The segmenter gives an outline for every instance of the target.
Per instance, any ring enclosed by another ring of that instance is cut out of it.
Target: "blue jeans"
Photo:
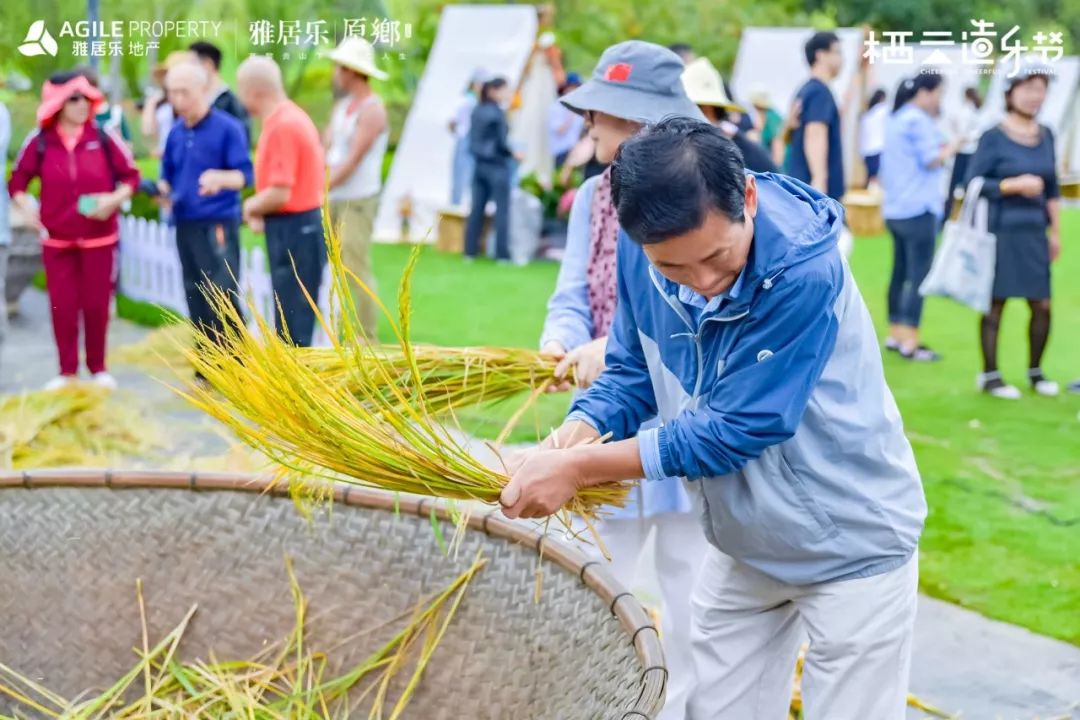
[[[455,141],[452,160],[451,195],[451,204],[456,206],[461,204],[471,185],[475,163],[475,159],[469,149],[468,138],[460,138]]]
[[[483,229],[486,203],[492,199],[496,205],[495,222],[496,250],[495,257],[500,260],[509,260],[509,230],[510,194],[512,170],[507,161],[478,162],[473,175],[472,203],[465,234],[465,256],[476,257],[479,252],[480,237]]]
[[[923,299],[919,292],[919,287],[929,271],[933,260],[938,220],[933,213],[928,212],[912,218],[886,220],[887,227],[893,236],[894,248],[894,264],[888,291],[888,312],[890,324],[919,327],[923,305]]]
[[[275,324],[279,335],[296,346],[307,347],[311,345],[315,323],[315,313],[303,291],[307,290],[312,299],[317,300],[324,268],[327,262],[327,254],[320,208],[307,211],[265,216],[266,245],[275,300]]]

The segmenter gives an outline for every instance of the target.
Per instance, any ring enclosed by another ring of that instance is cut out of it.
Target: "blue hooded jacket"
[[[619,440],[636,434],[642,421],[657,414],[664,424],[638,434],[647,482],[673,476],[699,481],[707,539],[723,552],[783,582],[800,585],[872,576],[901,566],[914,554],[927,512],[914,456],[885,378],[873,323],[836,241],[844,221],[840,204],[797,180],[782,175],[756,174],[759,202],[748,263],[729,292],[706,303],[696,293],[663,277],[624,232],[618,240],[618,312],[608,339],[605,373],[572,406],[570,415]]]

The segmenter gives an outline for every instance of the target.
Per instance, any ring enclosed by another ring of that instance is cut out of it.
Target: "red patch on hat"
[[[632,65],[627,63],[617,63],[608,67],[605,71],[604,80],[612,82],[625,82],[629,79],[632,69]]]

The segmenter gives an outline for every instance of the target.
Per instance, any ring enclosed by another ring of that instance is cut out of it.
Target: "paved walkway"
[[[968,720],[1080,720],[1080,648],[1039,636],[1017,627],[989,620],[971,611],[923,596],[920,600],[912,678],[912,691],[926,702]],[[113,367],[124,393],[156,408],[159,421],[169,429],[168,466],[194,458],[221,457],[229,445],[199,413],[185,406],[165,386],[135,368]],[[55,374],[55,359],[45,297],[33,289],[22,299],[22,314],[13,320],[0,370],[0,393],[37,388]],[[119,320],[111,324],[110,347],[138,340],[147,331]],[[924,714],[910,709],[909,718],[923,718]]]

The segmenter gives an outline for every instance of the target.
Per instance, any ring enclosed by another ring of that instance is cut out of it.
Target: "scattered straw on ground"
[[[116,464],[124,458],[145,457],[161,446],[163,433],[129,398],[90,386],[75,386],[56,391],[40,391],[0,397],[0,468],[15,469],[73,466],[104,467]]]

